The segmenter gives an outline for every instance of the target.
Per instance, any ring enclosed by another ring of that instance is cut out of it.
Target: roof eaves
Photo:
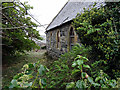
[[[55,20],[55,19],[67,4],[68,2],[63,7],[59,12],[52,20],[49,25],[47,26],[46,31],[49,31],[47,30],[49,26],[51,25],[52,22]],[[68,0],[69,1],[69,0]]]

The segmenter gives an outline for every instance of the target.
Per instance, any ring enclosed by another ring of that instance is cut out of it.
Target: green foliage
[[[46,86],[46,79],[42,77],[47,73],[45,72],[49,70],[44,66],[39,64],[41,63],[37,62],[37,63],[33,63],[32,65],[32,63],[28,64],[25,64],[22,69],[23,71],[20,73],[19,73],[13,77],[13,78],[10,84],[9,88],[40,88],[38,87],[42,88],[45,88]]]
[[[66,85],[66,89],[70,89],[74,87],[75,87],[75,83],[73,82],[71,82]]]
[[[97,77],[95,78],[95,82],[99,83],[102,89],[103,88],[115,88],[116,84],[116,80],[112,80],[114,79],[110,80],[110,78],[107,74],[102,71],[104,70],[100,70],[100,72],[95,74],[97,74]]]
[[[17,53],[15,52],[24,52],[24,50],[27,50],[28,51],[35,48],[39,48],[39,46],[37,46],[33,40],[35,38],[40,39],[38,40],[42,40],[42,39],[39,34],[39,30],[38,32],[35,27],[39,26],[38,25],[31,21],[31,18],[28,13],[28,10],[32,9],[34,7],[32,7],[26,3],[21,4],[20,2],[5,2],[1,4],[4,9],[2,11],[2,29],[3,27],[2,34],[2,46],[3,50],[2,52],[4,56],[9,55],[13,55]]]
[[[80,79],[76,81],[76,88],[80,88],[84,89],[86,88],[90,89],[88,88],[94,88],[92,87],[97,88],[115,88],[117,87],[117,83],[116,80],[112,79],[112,81],[110,78],[107,74],[102,71],[104,70],[101,70],[97,72],[94,73],[97,75],[91,75],[91,77],[86,73],[89,71],[86,72],[83,71],[86,70],[88,68],[90,70],[91,69],[90,66],[85,64],[85,62],[89,61],[88,60],[87,58],[79,55],[74,59],[78,61],[74,61],[72,65],[73,68],[74,66],[74,69],[72,71],[72,75],[76,73],[78,74],[79,71],[80,73],[79,78]],[[68,88],[74,88],[75,86],[75,85],[74,85],[70,83],[67,83],[69,84],[65,87]]]
[[[97,65],[103,63],[107,64],[106,63],[105,61],[99,61],[94,63],[90,65],[87,64],[88,60],[89,59],[81,55],[76,55],[76,56],[73,61],[71,58],[71,62],[69,61],[70,59],[68,61],[62,58],[68,57],[67,54],[68,56],[67,52],[66,54],[61,56],[61,58],[59,58],[59,60],[52,62],[49,67],[49,70],[44,66],[40,64],[40,62],[32,64],[27,64],[22,67],[23,72],[18,74],[14,76],[9,87],[10,88],[14,88],[12,87],[19,88],[55,88],[65,88],[66,86],[66,89],[77,88],[77,89],[81,88],[83,89],[87,89],[96,88],[94,89],[101,88],[114,88],[119,87],[119,80],[117,81],[113,79],[112,79],[105,73],[101,70],[98,69],[98,72],[96,72],[95,71],[94,76],[91,71],[95,70],[96,66]],[[80,45],[76,46],[79,47],[79,46]],[[45,72],[48,71],[50,72]],[[76,51],[78,51],[77,49]],[[70,53],[69,51],[68,53]],[[75,52],[75,49],[74,50]]]
[[[79,55],[77,55],[77,58],[76,56],[74,63],[73,61],[72,67],[76,67],[77,68],[73,69],[73,73],[72,71],[73,74],[77,72],[81,72],[81,76],[83,76],[80,78],[85,78],[85,74],[86,75],[84,71],[83,73],[83,68],[88,69],[90,69],[90,66],[85,64],[86,61],[87,63],[88,59],[87,58]]]
[[[84,9],[84,13],[80,14],[79,13],[75,19],[74,18],[73,25],[74,27],[79,36],[79,40],[80,39],[82,44],[86,47],[91,46],[92,50],[91,51],[91,60],[97,61],[100,60],[104,60],[109,64],[107,64],[109,67],[110,68],[106,67],[110,70],[107,70],[110,75],[111,68],[112,69],[120,69],[119,65],[120,53],[120,33],[119,29],[120,25],[119,20],[120,12],[119,14],[120,3],[118,2],[112,3],[108,2],[110,3],[106,3],[107,5],[98,9],[99,8],[94,7],[89,10]]]
[[[119,69],[116,73],[116,69],[112,69],[111,65],[115,65],[117,60],[119,60],[120,43],[119,38],[119,27],[118,10],[119,4],[114,3],[112,6],[113,7],[109,6],[110,2],[104,7],[102,7],[98,9],[94,7],[89,10],[85,10],[85,12],[80,15],[79,14],[75,20],[74,19],[73,25],[75,29],[78,34],[82,44],[81,46],[78,44],[75,45],[70,52],[63,54],[59,59],[59,60],[52,62],[50,66],[49,67],[49,72],[44,72],[48,69],[45,66],[36,64],[25,65],[23,68],[24,71],[18,75],[14,77],[11,83],[10,87],[30,87],[34,88],[38,87],[43,88],[47,87],[48,88],[64,88],[68,89],[75,88],[80,89],[78,88],[87,89],[96,89],[101,88],[99,89],[106,88],[119,88],[120,86],[119,81],[120,83],[120,79],[118,78],[119,74]],[[108,74],[103,71],[109,71],[113,73],[115,73],[117,80],[111,78]],[[91,60],[96,61],[91,64],[88,60],[88,59]],[[30,76],[34,73],[36,77]],[[46,80],[41,77],[46,77],[47,79]],[[32,66],[35,69],[31,70]],[[31,79],[34,81],[29,81]],[[108,9],[112,8],[111,9],[111,10]],[[113,64],[110,63],[112,62]],[[38,67],[35,66],[37,65]],[[118,66],[117,69],[119,68]],[[46,84],[47,81],[47,86]]]
[[[62,86],[62,88],[66,86],[67,83],[67,85],[68,89],[70,85],[70,88],[72,84],[73,86],[73,83],[69,83],[68,85],[68,82],[74,81],[75,78],[74,77],[72,74],[72,69],[71,65],[74,60],[74,59],[78,54],[85,55],[83,56],[89,55],[86,53],[89,53],[90,47],[86,48],[85,47],[81,45],[81,46],[78,44],[77,44],[74,46],[73,47],[71,51],[66,53],[62,55],[61,56],[57,61],[55,61],[51,64],[49,70],[50,68],[50,72],[47,72],[47,78],[48,82],[47,87],[50,88],[57,88],[55,87],[59,88],[57,87],[61,88]]]
[[[96,61],[91,64],[91,73],[93,77],[96,77],[96,73],[99,73],[100,70],[106,71],[106,73],[109,67],[107,61],[103,60],[98,60],[100,61]]]

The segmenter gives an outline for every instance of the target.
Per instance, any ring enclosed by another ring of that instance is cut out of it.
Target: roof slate
[[[83,11],[83,8],[87,8],[86,9],[91,7],[89,6],[91,6],[95,3],[93,2],[86,2],[86,0],[85,0],[82,2],[73,2],[70,0],[68,1],[70,2],[67,2],[63,8],[61,10],[52,21],[48,26],[46,29],[46,31],[50,30],[67,22],[72,20],[76,17],[77,13],[81,13],[79,14],[83,13],[84,9]],[[98,2],[95,7],[99,8],[101,5],[101,4],[104,5],[106,4],[102,2]]]

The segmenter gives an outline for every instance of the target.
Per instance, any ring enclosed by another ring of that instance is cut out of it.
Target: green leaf
[[[15,79],[14,78],[11,82],[11,83],[13,86],[14,87],[19,86],[17,84],[17,80]]]
[[[116,84],[116,80],[111,80],[110,79],[109,84],[111,87],[115,87],[117,83]]]
[[[66,85],[66,89],[74,88],[75,84],[74,82],[71,82]]]
[[[83,63],[83,60],[77,60],[77,64],[80,65],[84,64]]]
[[[23,86],[24,88],[28,87],[31,87],[32,86],[32,82],[28,83],[24,83]]]
[[[85,84],[83,80],[78,80],[76,83],[76,87],[79,88],[85,88]]]
[[[82,72],[81,75],[82,78],[85,78],[86,74],[85,72]]]
[[[40,65],[40,69],[39,67],[38,71],[41,76],[45,73],[46,68],[45,70],[45,67],[43,65]]]
[[[83,67],[86,68],[90,68],[90,66],[88,65],[83,64]]]
[[[76,55],[78,56],[74,59],[77,60],[79,59],[83,56],[80,55]]]
[[[21,76],[17,75],[16,75],[12,78],[15,79],[17,79]]]
[[[29,75],[30,80],[32,77],[33,79],[33,75]]]
[[[42,83],[40,78],[39,82],[40,88],[43,88]]]
[[[83,61],[85,62],[89,61],[88,58],[84,57],[82,57]]]
[[[101,85],[97,83],[93,83],[94,86],[97,87],[95,86],[99,86]]]
[[[13,88],[14,87],[11,83],[9,87],[9,88]]]
[[[79,69],[82,70],[82,66],[78,66]]]
[[[89,77],[87,78],[90,83],[93,84],[94,84],[93,78],[91,77]]]
[[[96,77],[95,82],[99,81],[101,78],[102,77]]]
[[[47,82],[46,84],[46,79],[41,79],[41,82],[43,86],[46,86]]]
[[[75,73],[79,72],[81,71],[79,69],[76,69],[72,70],[72,75],[77,74]]]
[[[32,64],[28,64],[29,66],[29,68],[33,68],[35,66]]]
[[[74,67],[78,64],[75,62],[77,61],[73,62],[72,67]]]

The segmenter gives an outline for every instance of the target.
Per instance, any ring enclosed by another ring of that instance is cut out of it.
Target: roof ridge
[[[52,20],[48,26],[46,28],[46,32],[47,30],[47,29],[50,25],[60,13],[68,3],[70,0],[68,0],[66,3],[58,13]]]

